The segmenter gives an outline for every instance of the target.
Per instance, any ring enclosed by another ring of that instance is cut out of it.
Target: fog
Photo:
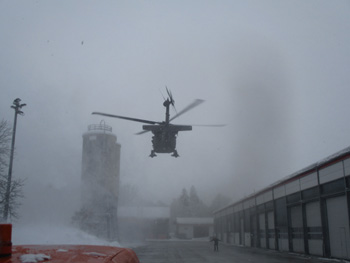
[[[12,122],[14,113],[10,107],[14,99],[19,97],[27,106],[23,108],[25,115],[18,118],[13,177],[26,179],[20,215],[23,222],[35,221],[68,222],[75,210],[79,208],[81,175],[82,135],[90,124],[98,124],[102,120],[112,127],[121,146],[121,183],[137,186],[139,196],[155,202],[160,200],[168,204],[181,193],[181,189],[195,186],[200,197],[208,204],[219,192],[235,200],[250,194],[310,164],[350,145],[350,123],[347,119],[350,76],[350,5],[347,1],[135,1],[0,1],[0,56],[1,118]],[[177,138],[177,147],[180,157],[174,158],[167,154],[160,154],[155,158],[150,158],[151,134],[134,135],[142,129],[142,124],[90,114],[96,111],[162,122],[165,117],[165,109],[162,104],[166,85],[172,92],[178,112],[196,99],[204,99],[204,103],[173,121],[174,124],[227,124],[221,128],[193,127],[193,131],[180,132]]]

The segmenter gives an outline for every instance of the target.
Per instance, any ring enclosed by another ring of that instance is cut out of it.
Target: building
[[[350,258],[349,206],[350,202],[350,146],[277,182],[258,192],[214,212],[214,230],[222,241],[231,244],[285,251],[327,257],[346,259]]]
[[[209,217],[187,217],[185,218],[181,217],[177,217],[176,220],[176,237],[184,239],[188,239],[206,237],[213,236],[213,222],[214,222],[213,218]]]
[[[97,125],[89,125],[87,132],[83,134],[82,167],[82,205],[80,222],[83,229],[96,235],[105,238],[113,240],[117,238],[117,207],[119,190],[120,166],[120,153],[121,145],[117,143],[117,139],[116,135],[112,133],[112,128],[102,121]]]
[[[123,242],[128,242],[143,241],[147,239],[167,239],[169,236],[169,226],[170,208],[166,206],[121,206],[118,210],[119,240]]]

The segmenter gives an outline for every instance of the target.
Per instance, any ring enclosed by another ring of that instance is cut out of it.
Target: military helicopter
[[[152,140],[153,150],[151,150],[151,154],[148,156],[153,157],[157,156],[156,153],[172,153],[172,156],[177,158],[179,155],[176,149],[176,138],[179,131],[188,131],[192,130],[192,125],[180,125],[170,124],[171,121],[204,102],[204,100],[196,99],[190,104],[171,118],[170,117],[169,109],[171,104],[175,110],[175,102],[172,95],[171,91],[166,88],[168,98],[164,100],[163,105],[166,109],[165,117],[165,121],[160,122],[141,119],[133,118],[122,116],[98,112],[93,112],[92,114],[100,115],[110,117],[122,119],[149,124],[150,125],[143,125],[143,131],[136,133],[138,135],[146,133],[151,131],[153,134]],[[199,126],[212,126],[217,127],[224,126],[226,125],[196,125]]]

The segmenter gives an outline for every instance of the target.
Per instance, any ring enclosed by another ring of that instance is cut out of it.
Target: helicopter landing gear
[[[171,156],[175,157],[175,158],[179,157],[178,152],[177,154],[177,150],[174,150],[173,154]]]
[[[148,155],[152,158],[158,156],[156,155],[154,150],[152,150],[150,155]]]

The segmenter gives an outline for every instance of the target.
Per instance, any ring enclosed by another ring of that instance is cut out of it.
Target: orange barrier
[[[6,257],[11,255],[12,247],[11,237],[12,233],[12,225],[10,224],[0,224],[0,257]]]
[[[116,247],[104,246],[82,245],[21,245],[21,246],[12,246],[12,256],[4,258],[0,258],[0,263],[16,263],[28,261],[33,262],[44,262],[46,261],[52,263],[75,262],[104,263],[140,263],[136,254],[132,249]]]
[[[50,263],[67,262],[82,262],[97,263],[101,262],[106,263],[139,263],[139,259],[134,251],[128,248],[124,248],[107,246],[79,245],[24,245],[12,246],[11,238],[12,232],[12,224],[0,224],[0,263],[38,262],[45,261],[49,261]]]

